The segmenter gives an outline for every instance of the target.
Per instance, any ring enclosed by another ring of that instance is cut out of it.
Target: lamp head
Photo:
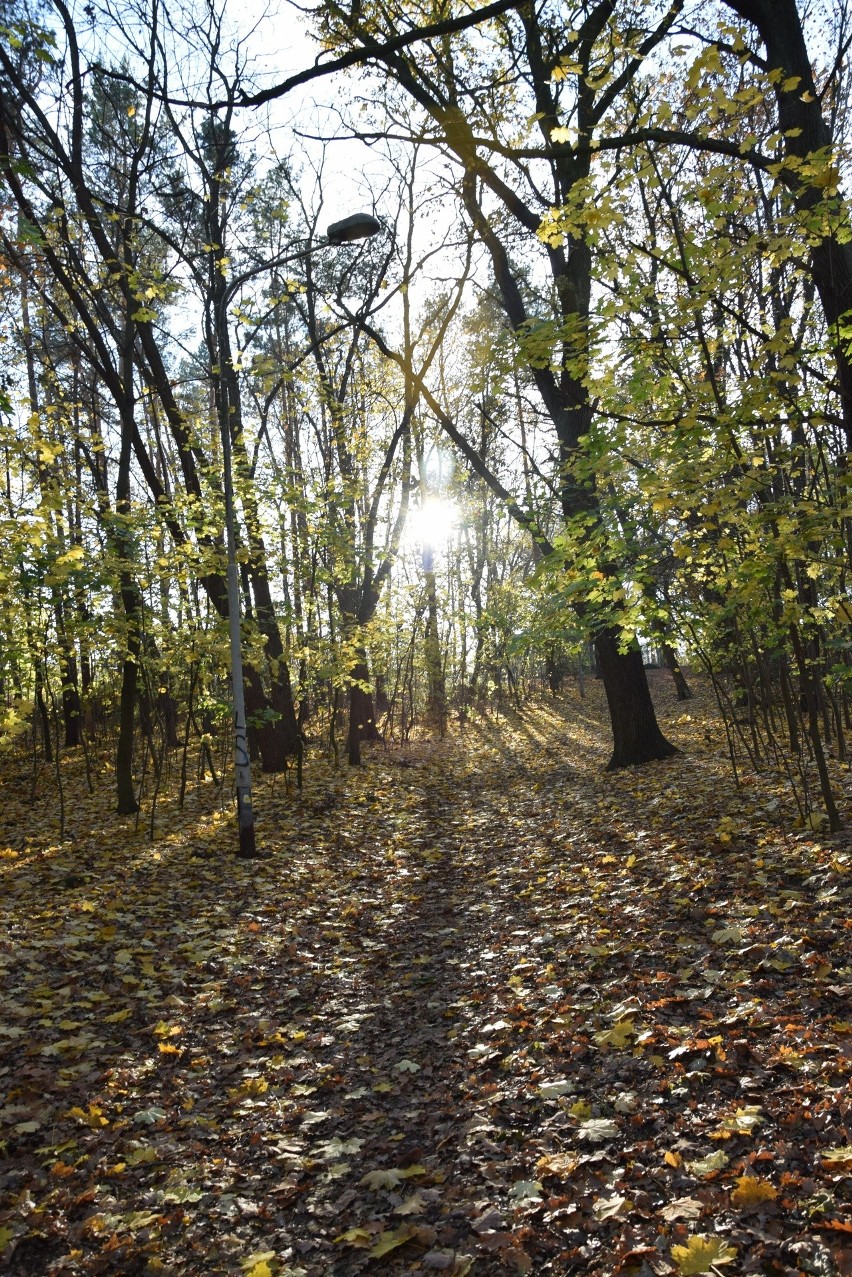
[[[374,236],[381,230],[381,223],[371,215],[363,213],[356,213],[330,225],[326,232],[327,242],[332,245],[339,245]]]

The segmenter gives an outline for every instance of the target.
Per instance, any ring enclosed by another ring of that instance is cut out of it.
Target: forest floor
[[[767,775],[732,782],[721,728],[705,695],[679,706],[662,673],[653,682],[663,726],[684,753],[663,763],[607,775],[608,740],[599,689],[466,726],[446,740],[375,749],[354,772],[310,759],[300,796],[268,781],[257,786],[258,833],[267,857],[249,863],[232,857],[233,823],[210,783],[193,783],[182,811],[168,795],[160,801],[153,844],[145,825],[112,815],[108,775],[89,798],[79,760],[63,763],[68,835],[58,844],[56,793],[46,768],[32,804],[27,761],[5,758],[0,796],[0,1269],[3,1274],[247,1274],[252,1277],[436,1274],[814,1274],[852,1274],[850,1067],[852,1060],[852,841],[798,829],[790,795]],[[845,818],[852,825],[852,788],[840,774]]]

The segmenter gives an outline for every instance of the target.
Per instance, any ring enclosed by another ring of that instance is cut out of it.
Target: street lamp
[[[334,246],[374,236],[381,230],[381,226],[377,219],[368,214],[358,213],[334,223],[329,226],[326,233],[327,243]]]
[[[249,754],[241,648],[240,601],[240,588],[237,556],[232,454],[229,415],[223,414],[221,436],[227,556],[227,587],[234,732],[234,770],[238,826],[238,856],[248,858],[257,855],[251,787],[251,764]],[[330,246],[338,246],[376,235],[382,228],[378,220],[369,214],[358,213],[331,224],[328,228],[324,242],[294,254],[279,264],[303,258]]]

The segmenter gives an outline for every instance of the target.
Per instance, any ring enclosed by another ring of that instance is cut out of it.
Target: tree
[[[600,508],[593,475],[581,466],[592,413],[587,387],[591,352],[589,322],[593,261],[584,223],[593,206],[592,156],[598,130],[647,57],[665,38],[680,6],[676,5],[655,25],[643,30],[645,9],[632,14],[629,37],[626,16],[616,25],[611,2],[576,7],[569,39],[563,17],[546,8],[502,15],[482,35],[419,41],[415,56],[391,44],[404,28],[405,18],[369,7],[349,13],[330,3],[322,10],[322,35],[336,46],[352,44],[385,68],[391,78],[422,111],[428,123],[422,136],[443,149],[460,172],[455,191],[488,255],[503,307],[517,340],[518,356],[529,370],[556,436],[560,504],[566,524],[583,525],[592,539],[601,535]],[[658,727],[637,645],[615,623],[597,620],[593,635],[609,704],[614,741],[611,768],[665,757],[675,752]],[[570,232],[553,236],[542,252],[538,233],[549,209],[570,204],[576,213]],[[521,245],[540,254],[547,281],[528,283],[517,263]],[[532,118],[540,139],[535,154],[538,165],[529,164],[529,149],[515,140],[525,115]],[[605,551],[597,566],[606,575],[617,574]],[[391,119],[396,117],[391,93],[384,100]]]

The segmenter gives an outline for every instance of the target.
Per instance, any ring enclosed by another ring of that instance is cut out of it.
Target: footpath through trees
[[[29,827],[0,826],[0,1151],[0,1267],[5,1274],[181,1273],[326,1276],[365,1273],[683,1274],[708,1272],[841,1274],[850,1272],[848,1082],[851,1035],[848,925],[852,870],[848,838],[795,828],[795,805],[761,777],[734,787],[704,691],[685,707],[664,681],[654,688],[666,733],[687,751],[680,760],[604,775],[608,746],[602,692],[498,722],[481,721],[446,741],[371,751],[367,768],[334,772],[317,761],[299,797],[267,778],[260,788],[271,855],[248,865],[228,855],[231,819],[205,785],[181,813],[163,800],[155,843],[130,819],[117,831],[103,795],[88,799],[70,761],[64,761],[69,841],[56,846],[55,795],[37,794]],[[29,783],[7,773],[4,790]],[[1,802],[5,822],[20,804]]]

